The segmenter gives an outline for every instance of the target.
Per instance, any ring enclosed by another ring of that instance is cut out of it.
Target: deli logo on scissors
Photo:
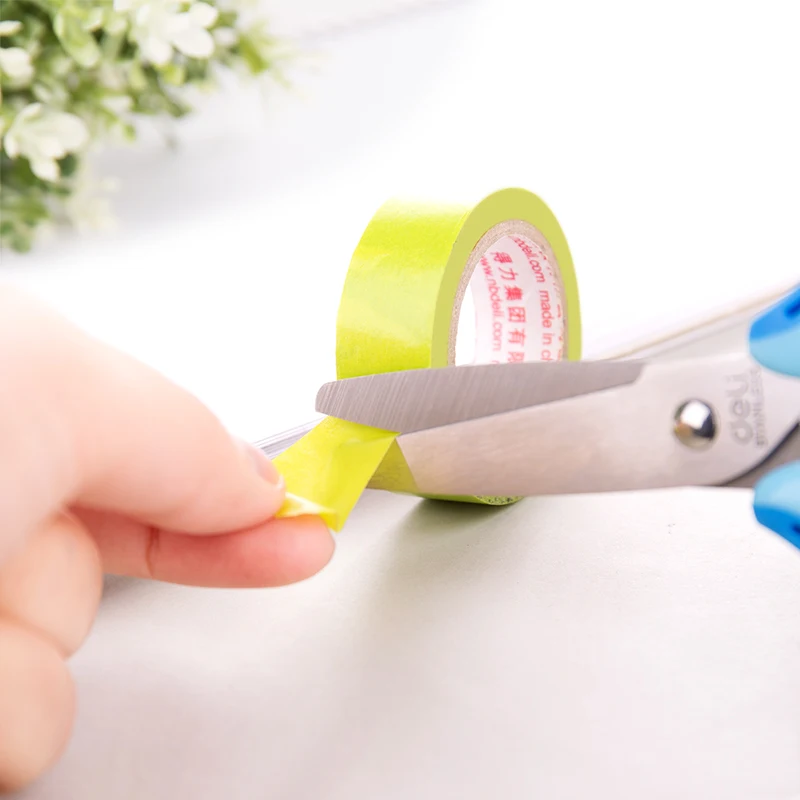
[[[741,444],[753,443],[758,447],[767,447],[767,440],[763,398],[761,369],[756,368],[732,375],[726,376],[726,395],[729,418],[728,424],[733,438]]]

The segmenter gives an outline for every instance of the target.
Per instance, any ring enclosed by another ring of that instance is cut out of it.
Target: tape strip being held
[[[353,256],[346,278],[337,320],[336,361],[338,379],[399,370],[447,366],[455,363],[455,345],[462,299],[470,287],[475,305],[475,363],[490,363],[581,358],[581,332],[578,290],[567,241],[554,215],[540,198],[525,190],[512,188],[493,193],[473,207],[390,201],[371,220]],[[393,433],[329,417],[274,460],[286,480],[289,497],[279,516],[319,514],[333,530],[339,530],[366,487],[419,495]],[[441,499],[498,505],[514,502],[518,497],[450,497]]]

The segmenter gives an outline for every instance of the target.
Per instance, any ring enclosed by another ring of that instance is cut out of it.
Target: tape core
[[[531,224],[521,220],[509,220],[496,225],[485,234],[473,249],[462,279],[453,315],[458,350],[451,346],[451,363],[505,363],[525,361],[553,361],[562,359],[566,351],[567,337],[563,285],[557,260],[546,238]],[[474,332],[464,331],[470,321],[461,319],[462,301],[466,299],[467,287],[474,310]],[[463,356],[473,340],[475,349]]]

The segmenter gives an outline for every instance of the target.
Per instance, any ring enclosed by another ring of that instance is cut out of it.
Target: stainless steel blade
[[[643,369],[643,363],[634,361],[589,361],[581,362],[519,363],[495,365],[472,365],[379,374],[338,381],[322,385],[317,396],[316,410],[327,415],[395,432],[406,433],[496,414],[629,384],[635,381]]]
[[[800,381],[764,370],[746,354],[714,358],[646,365],[636,382],[542,405],[533,405],[504,413],[405,434],[397,438],[419,491],[427,494],[536,495],[614,491],[700,485],[752,485],[758,466],[773,458],[782,442],[789,444],[781,460],[788,460],[800,447],[795,431],[800,411]],[[703,448],[683,444],[675,432],[675,412],[688,400],[701,400],[713,410],[716,434]]]
[[[260,449],[268,458],[273,459],[298,441],[309,432],[314,429],[322,418],[314,420],[254,442],[254,446]]]

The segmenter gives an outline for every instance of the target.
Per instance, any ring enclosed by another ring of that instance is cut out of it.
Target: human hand
[[[30,298],[0,286],[0,793],[26,785],[55,761],[67,741],[74,713],[74,691],[66,661],[88,634],[99,603],[103,571],[199,586],[238,587],[276,586],[301,580],[319,571],[333,555],[333,538],[319,518],[271,519],[284,500],[284,486],[273,465],[255,448],[235,442],[202,403],[151,369],[88,336]]]

